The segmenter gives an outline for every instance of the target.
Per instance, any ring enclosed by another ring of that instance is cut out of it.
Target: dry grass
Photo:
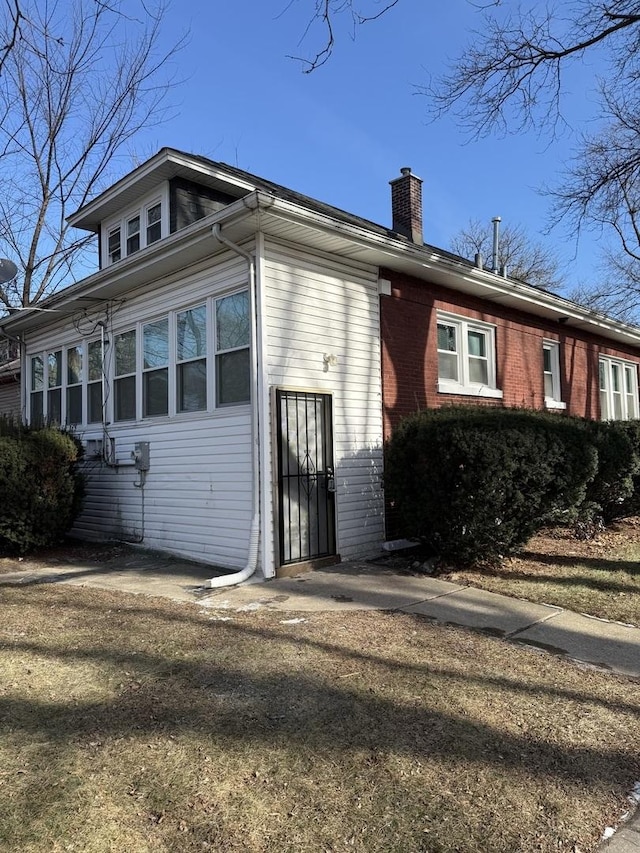
[[[592,540],[578,541],[568,530],[556,529],[534,537],[519,557],[504,561],[500,567],[449,571],[444,576],[448,579],[496,592],[537,602],[556,605],[581,613],[640,626],[640,519],[635,518],[619,522]]]
[[[0,850],[25,853],[68,851],[145,853],[149,851],[364,851],[450,853],[520,853],[594,850],[602,830],[625,810],[625,795],[640,776],[640,690],[631,681],[581,669],[553,657],[460,630],[437,627],[409,615],[374,613],[317,613],[296,624],[285,624],[291,616],[270,612],[217,616],[189,605],[64,586],[0,587],[3,602],[0,632]]]

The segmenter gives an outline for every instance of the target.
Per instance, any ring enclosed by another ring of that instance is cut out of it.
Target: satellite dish
[[[15,278],[18,272],[18,269],[15,263],[8,259],[4,258],[0,258],[0,283],[5,283]]]

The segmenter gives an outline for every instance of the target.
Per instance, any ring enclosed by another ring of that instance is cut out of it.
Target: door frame
[[[331,433],[331,458],[330,463],[335,475],[335,396],[332,390],[325,388],[279,384],[270,387],[271,415],[271,447],[272,521],[274,557],[274,563],[276,570],[276,577],[284,577],[298,574],[303,571],[341,562],[339,551],[338,496],[336,489],[333,500],[333,522],[335,554],[294,563],[282,563],[280,558],[281,552],[279,474],[280,461],[279,450],[280,413],[278,402],[278,392],[322,395],[331,398],[331,415],[329,422]]]

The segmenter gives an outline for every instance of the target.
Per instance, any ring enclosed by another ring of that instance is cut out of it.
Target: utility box
[[[137,470],[144,471],[148,471],[150,466],[150,444],[147,440],[142,442],[138,442],[134,445],[134,449],[131,454],[133,462]]]

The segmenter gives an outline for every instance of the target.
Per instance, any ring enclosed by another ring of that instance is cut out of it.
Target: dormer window
[[[169,233],[168,210],[168,203],[165,190],[160,197],[157,193],[154,197],[144,199],[137,208],[127,210],[118,219],[105,223],[103,233],[106,245],[103,256],[103,265],[108,266],[122,259],[130,256],[156,242]]]
[[[119,224],[108,231],[108,260],[110,264],[120,260],[121,256],[121,241],[120,224]]]
[[[146,213],[146,243],[149,245],[157,241],[161,238],[161,203],[158,202],[147,208]]]
[[[140,216],[137,215],[127,220],[126,226],[127,230],[127,256],[132,254],[140,249]]]

